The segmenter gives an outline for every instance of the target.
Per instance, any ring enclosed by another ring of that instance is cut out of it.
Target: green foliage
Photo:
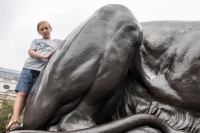
[[[0,131],[1,133],[6,130],[5,129],[5,128],[7,124],[8,124],[10,120],[12,115],[13,105],[13,101],[7,100],[5,97],[1,100],[3,101],[0,109]]]
[[[12,116],[13,109],[14,103],[13,101],[6,99],[6,97],[5,97],[1,100],[3,101],[1,106],[0,109],[0,133],[3,133],[1,132],[5,131],[6,125],[9,123]],[[22,123],[24,114],[24,111],[23,111],[19,119],[20,123]]]

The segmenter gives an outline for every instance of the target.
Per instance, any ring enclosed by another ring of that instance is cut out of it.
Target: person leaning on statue
[[[21,113],[25,106],[26,100],[32,86],[36,80],[40,72],[46,65],[49,59],[54,52],[60,45],[62,41],[63,40],[57,39],[51,39],[51,34],[52,28],[49,22],[45,21],[40,21],[37,25],[37,30],[40,35],[42,35],[42,39],[36,39],[32,41],[28,54],[31,56],[26,60],[20,75],[15,91],[17,92],[17,96],[14,104],[12,117],[9,123],[6,127],[6,131],[10,131],[22,129],[18,120]]]

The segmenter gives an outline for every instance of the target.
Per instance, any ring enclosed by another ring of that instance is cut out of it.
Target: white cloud
[[[200,20],[200,11],[198,5],[200,5],[199,0],[95,0],[76,0],[72,1],[68,0],[60,0],[56,1],[52,0],[33,0],[0,0],[0,36],[1,50],[0,55],[1,59],[0,63],[0,67],[8,68],[17,70],[21,70],[25,60],[28,56],[27,52],[29,47],[32,40],[36,38],[40,38],[40,35],[37,33],[36,28],[37,23],[42,20],[46,20],[50,22],[53,28],[52,38],[58,38],[63,39],[75,28],[83,21],[89,17],[99,8],[107,4],[120,4],[124,5],[130,9],[138,20],[139,22],[157,20],[186,20],[191,21]]]

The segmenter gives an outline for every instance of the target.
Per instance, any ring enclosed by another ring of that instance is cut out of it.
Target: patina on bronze
[[[125,7],[121,5],[106,5],[98,10],[87,20],[80,25],[63,41],[62,45],[54,54],[34,85],[27,101],[24,119],[24,130],[14,132],[35,132],[62,131],[68,133],[96,133],[100,132],[109,133],[126,132],[135,133],[139,132],[150,133],[196,133],[200,131],[200,96],[200,78],[199,62],[200,54],[200,22],[163,21],[139,23],[130,11]]]

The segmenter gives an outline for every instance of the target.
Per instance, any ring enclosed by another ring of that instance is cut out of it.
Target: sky
[[[164,21],[162,20],[171,21],[200,21],[200,0],[0,0],[0,63],[0,67],[21,71],[25,61],[29,57],[28,50],[32,41],[35,39],[41,38],[37,31],[37,23],[42,20],[47,20],[51,25],[53,29],[51,33],[51,38],[64,39],[81,23],[88,18],[97,10],[101,7],[110,4],[120,4],[125,6],[131,10],[136,18],[139,22],[154,21]]]

